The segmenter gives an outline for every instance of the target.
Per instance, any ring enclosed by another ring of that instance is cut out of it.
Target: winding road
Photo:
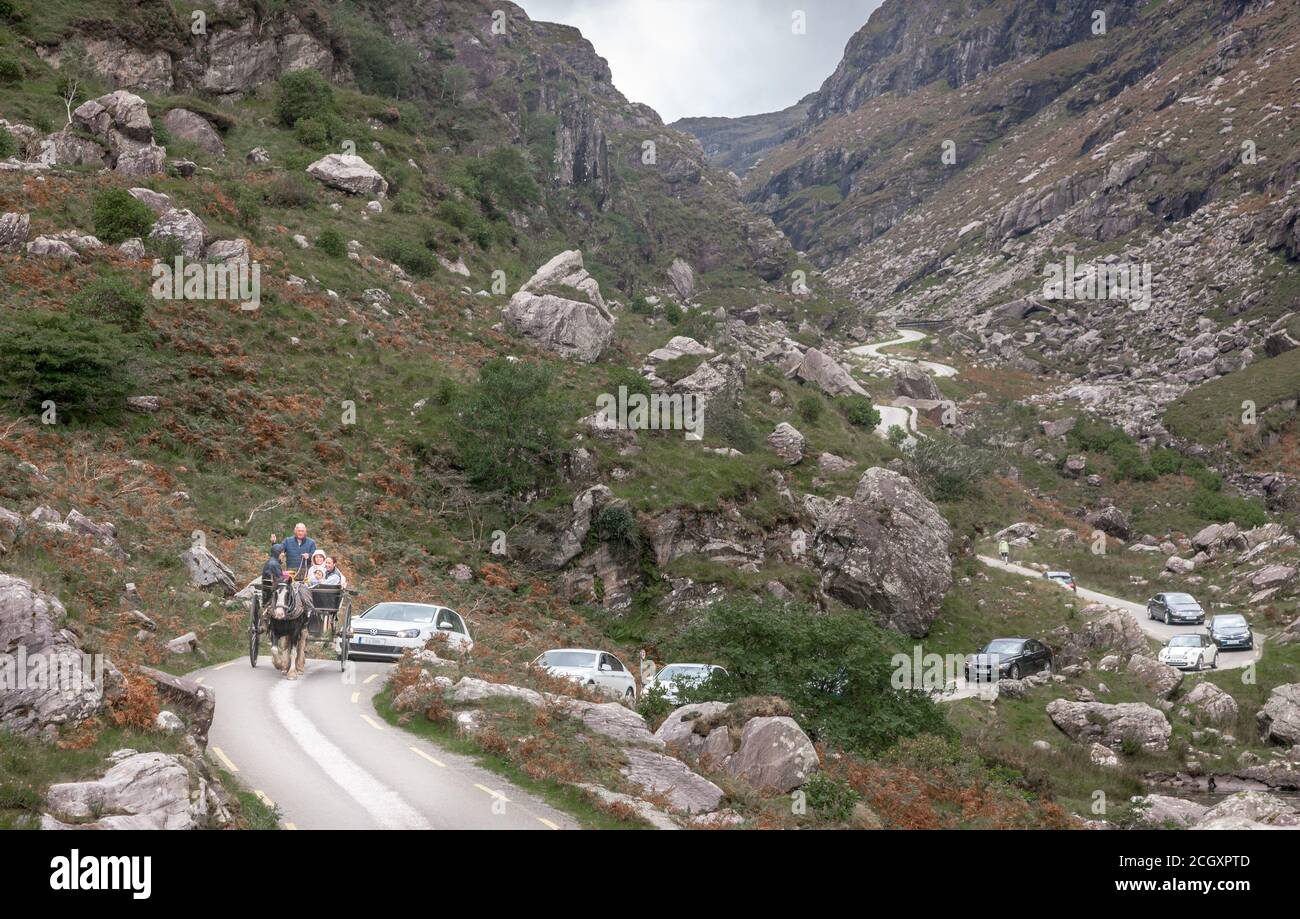
[[[390,664],[354,662],[348,674],[341,673],[337,660],[310,660],[305,676],[290,682],[272,667],[268,656],[252,669],[246,657],[194,672],[189,677],[216,691],[217,704],[208,744],[214,758],[266,803],[278,808],[282,826],[289,829],[577,829],[575,820],[464,757],[386,723],[373,708],[372,699],[383,687]]]
[[[911,329],[900,329],[898,338],[850,349],[849,354],[877,359],[890,363],[915,363],[936,377],[947,378],[955,377],[958,373],[956,368],[940,363],[883,353],[883,349],[922,340],[928,337],[925,333]],[[917,409],[876,403],[875,407],[881,419],[874,433],[887,440],[890,429],[896,426],[907,432],[913,437],[923,436],[918,432]]]

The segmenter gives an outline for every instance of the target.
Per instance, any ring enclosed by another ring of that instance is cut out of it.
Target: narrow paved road
[[[1182,634],[1196,634],[1204,631],[1204,626],[1169,626],[1162,621],[1149,619],[1145,605],[1080,587],[1076,594],[1083,599],[1121,609],[1133,616],[1142,630],[1149,636],[1164,644],[1172,637]],[[1235,669],[1244,667],[1259,659],[1262,654],[1262,642],[1257,638],[1255,651],[1222,651],[1219,658],[1219,669]],[[979,560],[987,566],[1036,579],[1043,579],[1041,571],[1015,564],[1004,564],[999,558],[978,555]]]
[[[956,376],[958,372],[955,367],[935,362],[884,354],[881,349],[922,340],[929,336],[917,330],[904,329],[899,331],[899,338],[850,349],[849,353],[895,363],[915,363],[937,377],[948,378]],[[918,431],[917,413],[915,409],[882,404],[875,404],[881,419],[874,432],[879,436],[887,440],[890,429],[896,426],[909,433],[909,441],[922,436]]]
[[[346,679],[335,660],[310,660],[306,675],[295,681],[286,680],[265,657],[252,669],[246,657],[189,674],[216,691],[217,705],[209,737],[211,753],[248,788],[278,808],[286,829],[546,829],[577,828],[575,820],[464,758],[386,723],[374,710],[371,698],[382,689],[390,664],[357,662]]]

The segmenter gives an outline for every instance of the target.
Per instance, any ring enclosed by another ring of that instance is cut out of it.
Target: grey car
[[[1221,614],[1211,618],[1207,631],[1210,638],[1221,650],[1250,650],[1254,648],[1253,630],[1244,616],[1240,614]]]
[[[1191,595],[1184,593],[1159,593],[1148,602],[1147,610],[1149,619],[1164,621],[1166,625],[1191,624],[1195,625],[1204,624],[1206,617],[1205,611]]]

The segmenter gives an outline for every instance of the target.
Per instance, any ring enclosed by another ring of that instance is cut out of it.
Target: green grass
[[[1258,361],[1238,372],[1202,384],[1168,406],[1163,420],[1172,434],[1208,446],[1220,446],[1231,439],[1249,441],[1259,438],[1261,430],[1278,430],[1291,424],[1296,416],[1294,405],[1287,409],[1284,404],[1300,398],[1300,348],[1272,358]],[[1254,402],[1257,426],[1242,424],[1246,402]]]

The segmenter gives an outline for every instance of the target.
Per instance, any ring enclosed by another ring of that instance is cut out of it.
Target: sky
[[[740,116],[782,110],[818,88],[838,65],[846,42],[866,21],[882,0],[516,0],[532,19],[576,26],[610,64],[615,85],[630,100],[651,105],[668,123],[687,116]],[[796,14],[802,14],[803,33],[797,33]]]

